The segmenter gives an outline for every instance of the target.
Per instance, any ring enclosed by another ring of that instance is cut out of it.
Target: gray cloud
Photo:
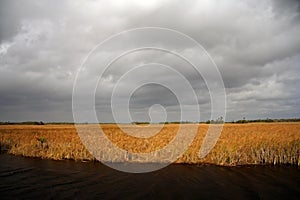
[[[300,117],[300,93],[298,89],[300,69],[300,22],[299,18],[300,8],[299,1],[293,0],[282,1],[274,0],[264,2],[258,1],[241,1],[233,0],[224,2],[216,1],[161,1],[145,2],[135,1],[123,3],[119,1],[72,1],[66,0],[57,2],[44,0],[40,1],[33,0],[22,2],[11,0],[2,0],[0,6],[0,121],[44,120],[49,121],[72,121],[72,90],[77,70],[89,51],[97,44],[110,36],[126,29],[151,26],[175,29],[192,37],[204,47],[215,61],[223,78],[227,94],[227,120],[244,118]],[[114,64],[104,75],[104,86],[97,89],[96,100],[96,109],[101,121],[111,121],[110,98],[113,87],[122,75],[134,66],[145,63],[154,62],[169,65],[186,77],[196,92],[203,120],[208,119],[210,114],[210,98],[208,90],[202,77],[187,63],[165,52],[143,51],[129,54]],[[176,97],[165,89],[152,85],[139,88],[132,98],[131,105],[132,114],[141,119],[149,119],[147,111],[151,105],[160,103],[167,108],[169,120],[178,120],[179,109]],[[166,80],[179,89],[183,86],[166,71],[156,74],[150,69],[148,73],[138,75],[160,80]],[[186,46],[179,40],[170,39],[173,48],[179,51],[190,51],[193,57],[193,46]],[[130,42],[119,44],[119,51],[139,43],[145,39],[136,37]],[[86,72],[86,83],[90,82],[98,76],[97,70]],[[122,83],[125,93],[128,86],[134,83],[135,79]],[[112,53],[110,48],[98,56],[108,56]],[[194,107],[188,101],[190,97],[186,96],[185,106]],[[149,42],[155,37],[149,34]],[[168,41],[157,41],[157,43],[163,43]],[[191,116],[189,120],[197,120]],[[181,94],[186,94],[184,88]]]

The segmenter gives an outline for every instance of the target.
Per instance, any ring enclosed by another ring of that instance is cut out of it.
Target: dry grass
[[[0,138],[1,146],[8,148],[8,152],[15,155],[21,155],[25,156],[34,157],[48,158],[56,160],[66,159],[83,160],[92,160],[93,158],[89,152],[85,148],[82,144],[76,132],[76,129],[71,125],[47,125],[41,126],[37,125],[5,125],[0,127]],[[46,140],[42,143],[40,140],[42,139]]]
[[[250,124],[228,124],[224,125],[221,136],[216,145],[208,155],[202,159],[198,159],[198,154],[209,125],[204,124],[198,125],[182,125],[187,132],[191,126],[199,126],[197,134],[194,140],[188,149],[177,161],[177,163],[207,163],[221,165],[267,164],[287,164],[300,165],[300,123],[252,123]],[[4,125],[0,127],[0,142],[2,147],[8,147],[11,154],[52,159],[58,160],[63,159],[86,160],[94,160],[93,156],[88,152],[81,142],[74,125],[46,125],[40,126],[32,125]],[[170,142],[176,135],[179,125],[174,125],[170,124],[164,126],[162,130],[157,134],[148,138],[137,138],[126,134],[115,125],[101,125],[105,133],[111,141],[119,147],[128,151],[136,153],[148,153],[160,149]],[[151,128],[147,127],[134,127],[130,125],[123,125],[125,129],[133,129],[138,132],[151,132]]]

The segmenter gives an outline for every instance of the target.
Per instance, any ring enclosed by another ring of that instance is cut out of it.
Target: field
[[[190,129],[194,128],[198,129],[196,136],[192,143],[182,156],[177,159],[176,163],[202,164],[200,163],[232,166],[236,165],[259,164],[273,164],[271,165],[285,164],[300,165],[300,123],[260,123],[238,124],[225,124],[220,137],[217,143],[210,153],[205,157],[201,159],[198,156],[201,145],[208,129],[209,125],[205,124],[187,124],[181,125],[188,135]],[[95,160],[82,143],[74,125],[0,125],[0,142],[2,150],[7,149],[10,154],[44,158],[57,160],[70,159],[81,161],[91,161]],[[176,124],[171,124],[165,125],[160,132],[148,138],[139,138],[126,134],[116,125],[111,124],[100,125],[107,137],[117,146],[130,152],[139,153],[146,153],[155,151],[163,147],[171,141],[175,136],[180,125]],[[151,128],[144,126],[133,127],[133,125],[122,125],[124,129],[130,130],[137,133],[142,133],[146,134]],[[115,161],[113,157],[108,157],[112,162]],[[88,125],[80,125],[83,127]]]

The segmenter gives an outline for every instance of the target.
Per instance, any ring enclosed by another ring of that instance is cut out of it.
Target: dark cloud
[[[207,50],[217,65],[223,78],[227,94],[227,119],[251,118],[282,117],[300,117],[300,94],[298,90],[300,69],[300,4],[298,0],[244,1],[231,0],[226,2],[218,1],[157,1],[149,2],[135,1],[123,3],[119,1],[71,1],[67,0],[56,2],[49,0],[38,1],[32,0],[27,1],[3,0],[0,5],[0,121],[17,120],[72,121],[72,90],[77,70],[89,51],[97,44],[110,36],[126,29],[151,26],[175,29],[193,38]],[[167,52],[149,50],[134,52],[125,56],[112,65],[110,69],[105,72],[102,80],[104,85],[98,87],[96,94],[96,106],[98,117],[103,121],[111,121],[110,98],[113,88],[120,78],[133,66],[149,63],[159,63],[167,65],[176,70],[186,78],[196,92],[203,119],[209,118],[211,102],[208,89],[202,76],[190,64]],[[147,120],[149,108],[154,104],[162,104],[168,112],[168,120],[178,120],[179,110],[177,99],[168,89],[149,84],[138,89],[131,98],[130,109],[134,119]],[[134,74],[140,78],[145,77],[155,80],[164,80],[180,90],[181,95],[186,97],[183,104],[191,110],[195,107],[183,85],[167,71],[153,71],[150,67],[147,72]],[[146,39],[149,44],[162,45],[169,42],[172,49],[181,52],[189,52],[192,58],[202,57],[194,53],[196,47],[177,38],[166,37],[164,41],[156,40],[157,36],[149,33]],[[132,46],[145,43],[145,38],[134,36],[121,44],[117,42],[100,53],[96,58],[111,56],[117,48],[117,53]],[[98,78],[98,73],[103,65],[96,59],[91,61],[94,69],[82,72],[87,84]],[[137,79],[133,76],[120,84],[123,90],[118,100],[123,101],[122,97]],[[207,63],[202,62],[203,70],[209,70]],[[191,115],[190,120],[197,119]]]
[[[280,0],[273,0],[272,3],[272,8],[275,14],[278,15],[285,15],[289,13],[293,13],[293,15],[292,17],[296,19],[299,19],[300,15],[300,1],[298,0],[284,0],[286,1]]]

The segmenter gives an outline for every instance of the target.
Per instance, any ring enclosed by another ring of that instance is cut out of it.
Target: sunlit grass
[[[188,134],[189,127],[194,126],[199,126],[197,134],[194,140],[188,149],[177,161],[177,163],[205,163],[221,165],[269,164],[287,164],[300,165],[300,123],[259,123],[255,124],[228,124],[224,125],[222,133],[216,145],[208,155],[204,159],[199,159],[198,154],[209,125],[204,124],[196,125],[192,125],[188,124],[182,125]],[[65,159],[82,160],[94,160],[93,156],[89,153],[82,143],[73,125],[45,125],[41,126],[27,125],[4,125],[0,127],[0,140],[2,148],[8,148],[8,152],[12,154],[33,157],[38,157],[59,160]],[[164,126],[162,130],[157,134],[149,138],[137,138],[126,134],[115,125],[101,125],[108,138],[116,145],[121,148],[134,153],[148,153],[160,149],[169,143],[175,136],[178,130],[179,124],[170,124]],[[130,125],[123,125],[127,128],[139,131],[151,131],[151,127],[134,127]],[[107,158],[113,162],[115,158]]]

